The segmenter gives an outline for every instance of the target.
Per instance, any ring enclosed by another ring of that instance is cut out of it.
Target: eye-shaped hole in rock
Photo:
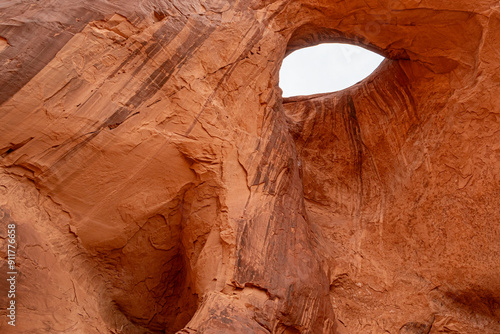
[[[370,75],[380,64],[384,58],[383,56],[358,46],[348,44],[334,43],[325,43],[310,47],[304,48],[293,52],[284,59],[280,71],[280,80],[279,85],[283,92],[283,97],[285,97],[333,92],[345,89],[359,82]]]

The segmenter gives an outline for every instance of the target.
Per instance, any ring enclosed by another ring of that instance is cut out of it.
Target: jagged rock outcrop
[[[37,0],[0,3],[0,158],[1,255],[7,259],[7,224],[16,224],[17,260],[16,328],[5,321],[6,293],[1,293],[1,333],[335,333],[500,333],[499,225],[500,97],[500,6],[497,1],[417,1],[413,0],[351,1],[308,0],[182,1],[178,0],[92,1]],[[282,99],[278,83],[278,70],[285,55],[299,48],[339,40],[364,46],[388,58],[367,80],[339,93]],[[7,274],[7,261],[2,261],[1,274]],[[9,289],[2,277],[2,291]]]

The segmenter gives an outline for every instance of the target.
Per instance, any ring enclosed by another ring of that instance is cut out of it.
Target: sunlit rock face
[[[0,322],[1,333],[61,332],[66,333],[318,333],[498,333],[500,316],[499,241],[499,156],[500,8],[497,1],[307,1],[46,1],[5,3],[1,5],[0,52],[0,122],[2,257],[7,259],[7,224],[16,224],[18,281],[16,299],[16,328]],[[278,71],[286,54],[318,43],[347,41],[378,52],[388,58],[368,80],[338,93],[283,99],[278,84]],[[7,272],[7,262],[2,261],[2,275]]]

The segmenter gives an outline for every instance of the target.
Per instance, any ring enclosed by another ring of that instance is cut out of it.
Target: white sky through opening
[[[283,97],[303,95],[308,95],[338,91],[349,87],[364,79],[374,71],[380,64],[384,58],[380,55],[358,46],[336,43],[326,43],[315,46],[301,49],[294,52],[287,56],[283,61],[280,71],[280,87],[283,91]]]

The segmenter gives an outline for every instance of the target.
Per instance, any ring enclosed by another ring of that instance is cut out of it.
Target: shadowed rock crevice
[[[140,227],[120,250],[99,250],[98,254],[100,266],[109,277],[109,296],[117,308],[121,312],[134,324],[149,330],[154,333],[174,333],[184,327],[196,310],[198,297],[194,289],[191,268],[186,251],[181,242],[182,236],[183,215],[182,211],[186,209],[181,199],[186,195],[181,194],[178,199],[171,202],[169,211],[163,214],[154,216],[141,223]]]

